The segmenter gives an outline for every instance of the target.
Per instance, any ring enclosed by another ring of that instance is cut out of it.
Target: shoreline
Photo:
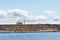
[[[1,33],[42,33],[40,32],[0,32]],[[60,31],[44,31],[45,32],[60,32]],[[42,32],[43,32],[43,31],[42,31]]]

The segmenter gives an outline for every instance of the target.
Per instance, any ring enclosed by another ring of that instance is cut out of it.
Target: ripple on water
[[[39,33],[0,33],[0,40],[60,40],[60,32],[41,32]]]

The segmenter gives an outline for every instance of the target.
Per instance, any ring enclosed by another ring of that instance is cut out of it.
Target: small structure
[[[16,22],[16,25],[22,25],[22,22]]]

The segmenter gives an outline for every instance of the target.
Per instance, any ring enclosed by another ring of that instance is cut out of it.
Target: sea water
[[[60,40],[60,32],[40,32],[38,33],[0,33],[0,40]]]

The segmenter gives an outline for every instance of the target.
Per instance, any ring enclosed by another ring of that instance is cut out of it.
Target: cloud
[[[53,18],[53,21],[57,22],[58,20],[59,22],[60,18],[59,16],[57,16]]]
[[[43,20],[47,18],[47,17],[43,15],[40,15],[36,16],[30,16],[30,18],[36,20],[40,20],[38,19]]]
[[[56,12],[54,11],[46,11],[44,12],[48,17],[52,17],[56,16]]]
[[[10,9],[6,11],[7,10],[0,9],[0,23],[10,23],[17,22],[17,21],[22,19],[27,16],[28,11],[19,9]]]
[[[34,23],[35,25],[36,23],[52,23],[50,20],[52,18],[54,20],[54,19],[58,19],[59,21],[60,17],[57,16],[55,11],[45,11],[44,13],[45,13],[45,15],[36,15],[36,16],[35,15],[28,15],[29,12],[27,10],[22,10],[22,9],[8,9],[8,10],[3,10],[3,9],[0,9],[0,25],[2,23],[3,24],[3,23],[9,23],[10,25],[11,23],[15,23],[19,21],[19,22],[23,22],[24,23],[24,20],[25,20],[25,23],[29,23],[30,24],[30,23]],[[48,18],[49,20],[47,20]],[[48,21],[50,21],[50,22],[48,22]],[[50,17],[52,17],[50,18]],[[50,19],[49,18],[50,18]],[[47,21],[46,20],[47,20]]]
[[[5,17],[7,16],[7,12],[4,10],[0,9],[0,18]]]
[[[35,23],[39,20],[42,20],[48,18],[46,16],[42,15],[35,16],[33,15],[34,16],[28,15],[28,11],[19,9],[10,9],[6,10],[0,9],[0,24],[3,23],[16,23],[18,21],[24,22],[22,21],[26,20],[26,23],[30,21],[31,22],[33,23],[34,21]]]
[[[8,10],[9,14],[13,15],[14,14],[17,16],[22,15],[23,16],[27,16],[28,11],[19,9],[10,9]]]
[[[55,11],[45,11],[45,13],[55,13]]]

